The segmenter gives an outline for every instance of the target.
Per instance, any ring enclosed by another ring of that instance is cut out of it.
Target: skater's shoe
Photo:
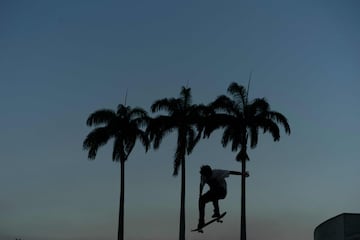
[[[220,217],[220,213],[218,212],[214,212],[214,215],[213,213],[212,218],[219,218]]]
[[[199,219],[198,225],[198,229],[202,229],[200,228],[204,227],[205,224],[204,219]]]

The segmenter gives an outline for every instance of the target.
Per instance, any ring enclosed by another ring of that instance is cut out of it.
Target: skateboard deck
[[[226,214],[226,212],[223,213],[218,217],[211,220],[207,222],[200,228],[197,228],[190,231],[194,232],[196,231],[202,233],[203,233],[203,228],[204,228],[214,222],[218,222],[222,223],[222,220],[221,220]]]

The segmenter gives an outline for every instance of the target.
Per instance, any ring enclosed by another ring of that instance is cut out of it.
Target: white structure
[[[314,240],[360,240],[360,214],[344,213],[327,220],[315,228],[314,235]]]

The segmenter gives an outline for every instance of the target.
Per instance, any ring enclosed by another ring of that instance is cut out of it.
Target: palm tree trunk
[[[245,192],[246,171],[246,159],[242,159],[241,161],[242,165],[242,169],[241,184],[241,223],[240,230],[241,228],[240,240],[246,240],[246,218],[245,201],[246,201]]]
[[[124,181],[125,177],[124,172],[124,165],[125,161],[124,160],[120,160],[120,202],[119,211],[118,230],[118,240],[123,240],[124,238]]]
[[[185,155],[182,160],[181,169],[181,199],[180,218],[180,223],[179,236],[179,240],[185,240]]]

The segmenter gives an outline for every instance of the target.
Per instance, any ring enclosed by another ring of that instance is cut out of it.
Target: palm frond
[[[199,141],[201,137],[201,132],[197,131],[197,133],[194,127],[188,127],[187,133],[187,153],[188,155],[191,154],[192,151],[196,145]]]
[[[231,137],[232,143],[232,151],[237,151],[240,146],[242,145],[246,145],[247,143],[248,142],[243,142],[243,137],[241,133],[236,134],[235,132],[235,134],[233,133]]]
[[[191,105],[189,108],[188,114],[186,120],[187,124],[190,124],[193,125],[196,129],[200,140],[201,135],[203,132],[205,126],[206,120],[208,117],[210,113],[210,109],[207,106],[203,105]]]
[[[267,113],[267,114],[270,119],[274,120],[278,123],[279,123],[283,126],[286,133],[289,134],[291,133],[291,130],[288,121],[286,117],[280,113],[275,111],[271,111]]]
[[[176,123],[174,117],[169,116],[165,116],[161,115],[154,118],[149,119],[146,131],[149,136],[150,140],[152,140],[154,139],[156,135],[162,134],[162,132],[170,131],[171,129],[171,132],[173,128],[176,128]]]
[[[139,118],[136,118],[131,121],[134,124],[139,128],[144,128],[142,127],[146,128],[150,121],[150,117],[143,117]]]
[[[154,149],[158,149],[162,141],[165,137],[167,135],[171,133],[176,129],[175,127],[171,127],[170,123],[166,123],[166,125],[165,126],[161,126],[158,122],[155,126],[155,124],[149,124],[147,129],[146,132],[149,138],[149,141],[152,142],[153,146]]]
[[[145,134],[147,133],[139,129],[137,131],[137,136],[139,140],[140,140],[142,144],[145,148],[146,153],[147,152],[149,148],[150,144],[150,142],[147,134]]]
[[[209,104],[209,108],[216,112],[224,112],[230,114],[235,112],[238,111],[235,107],[236,107],[236,103],[231,99],[228,97],[224,95],[222,95],[218,97],[217,96],[216,100]]]
[[[232,134],[233,130],[230,126],[227,126],[227,128],[226,126],[222,137],[221,142],[224,148],[225,147],[226,147],[229,142],[232,138]]]
[[[230,84],[228,88],[228,92],[233,96],[237,103],[238,102],[242,101],[241,102],[243,106],[246,106],[248,102],[247,97],[247,92],[245,87],[241,85],[239,85],[235,82],[234,82]]]
[[[135,119],[137,118],[140,119],[144,119],[142,118],[146,119],[148,116],[147,112],[143,109],[138,107],[133,108],[130,112],[129,115],[130,120],[131,119]]]
[[[280,137],[280,130],[278,126],[273,120],[269,119],[265,119],[261,122],[259,122],[259,126],[264,130],[264,133],[269,132],[272,136],[274,141],[279,141]]]
[[[258,126],[253,126],[249,128],[250,136],[250,146],[251,148],[255,148],[258,142],[258,137],[259,131]]]
[[[248,105],[249,109],[252,109],[253,114],[255,114],[259,112],[266,112],[270,111],[270,106],[268,102],[267,102],[265,98],[257,98],[253,100],[251,104]]]
[[[233,116],[227,114],[219,113],[216,113],[212,114],[202,120],[204,122],[202,123],[204,126],[204,132],[203,136],[208,138],[213,132],[214,131],[220,128],[222,128],[229,125],[232,120]]]
[[[173,130],[174,129],[170,129],[166,131],[160,131],[155,134],[152,139],[153,144],[153,148],[156,149],[158,149],[162,141],[166,135],[170,134]]]
[[[93,160],[96,156],[99,147],[104,146],[113,135],[112,134],[107,127],[99,127],[90,132],[85,139],[83,143],[83,148],[84,150],[88,150],[88,158]]]
[[[136,133],[137,132],[130,132],[132,133],[128,134],[126,139],[124,139],[124,144],[125,142],[124,147],[125,147],[124,151],[126,155],[126,160],[132,151],[135,145],[137,136]]]
[[[87,120],[86,123],[88,126],[92,126],[94,125],[96,126],[102,124],[107,124],[111,121],[116,118],[116,116],[115,112],[109,109],[102,109],[97,111],[96,111],[91,114],[90,115]]]
[[[151,106],[151,111],[154,112],[163,111],[167,111],[170,115],[177,111],[181,109],[180,104],[181,102],[177,99],[173,98],[167,99],[169,98],[165,98],[155,101]]]

